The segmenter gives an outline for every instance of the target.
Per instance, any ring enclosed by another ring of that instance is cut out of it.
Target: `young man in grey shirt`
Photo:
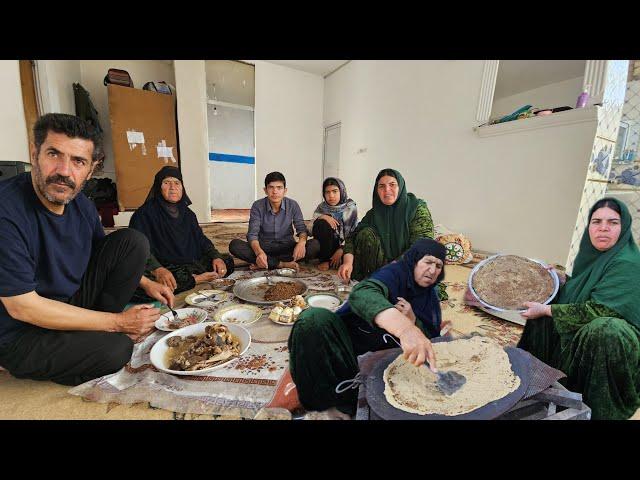
[[[307,261],[317,256],[320,246],[318,241],[314,239],[307,241],[308,233],[300,207],[296,201],[287,197],[286,179],[281,172],[271,172],[265,178],[265,197],[254,202],[251,208],[248,232],[246,242],[237,238],[230,242],[229,251],[234,256],[250,263],[252,269],[299,268],[297,261],[303,259]],[[297,242],[294,237],[294,225],[298,238]]]

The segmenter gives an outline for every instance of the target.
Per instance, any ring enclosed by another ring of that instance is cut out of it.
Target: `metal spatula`
[[[438,378],[436,385],[445,395],[449,396],[461,388],[466,382],[466,377],[454,371],[445,371],[447,372],[438,371],[436,374]],[[401,347],[400,343],[390,334],[383,334],[383,339],[387,344],[387,338],[391,339]],[[431,368],[426,360],[424,364],[427,368]]]
[[[444,372],[438,371],[436,374],[438,378],[436,385],[445,395],[449,396],[454,393],[462,387],[466,382],[466,377],[454,371],[448,371]],[[425,366],[429,369],[429,364],[425,361]]]

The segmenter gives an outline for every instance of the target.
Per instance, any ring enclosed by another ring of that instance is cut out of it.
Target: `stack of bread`
[[[278,302],[273,308],[269,315],[269,319],[277,323],[294,323],[302,311],[308,307],[308,306],[304,299],[301,295],[297,295],[287,302]]]

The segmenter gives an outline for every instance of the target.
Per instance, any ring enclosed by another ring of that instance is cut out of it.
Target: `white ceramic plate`
[[[206,311],[202,309],[198,308],[181,308],[174,311],[178,314],[178,318],[181,320],[191,315],[198,315],[198,320],[194,323],[200,323],[206,320],[208,315]],[[156,320],[155,325],[157,329],[170,332],[174,332],[179,329],[171,329],[169,326],[174,317],[170,310],[162,315]]]
[[[193,371],[181,371],[171,370],[167,368],[165,357],[168,349],[167,340],[174,336],[179,336],[200,335],[204,334],[206,326],[215,324],[220,322],[206,322],[188,326],[168,334],[156,342],[152,348],[150,354],[150,359],[152,363],[157,369],[170,374],[179,375],[194,376],[205,375],[234,361],[239,357],[234,357],[223,363],[210,368]],[[240,358],[247,350],[251,343],[251,334],[243,327],[236,324],[223,324],[228,327],[231,333],[239,338],[240,344]]]
[[[202,290],[189,294],[185,299],[185,303],[198,307],[204,306],[207,307],[214,306],[227,299],[228,297],[228,293],[221,290]],[[197,300],[205,298],[212,295],[217,295],[212,299],[203,301],[196,303]]]
[[[263,313],[261,309],[251,305],[237,304],[233,304],[219,310],[215,313],[214,318],[216,321],[226,323],[232,323],[246,325],[254,323],[262,317]]]
[[[313,307],[324,308],[331,311],[335,311],[341,306],[343,302],[337,295],[325,293],[321,293],[319,294],[313,294],[306,297],[306,301],[308,305]]]

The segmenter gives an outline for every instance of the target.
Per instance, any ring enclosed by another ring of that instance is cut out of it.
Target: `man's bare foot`
[[[318,411],[308,412],[304,417],[305,420],[351,420],[350,416],[340,411],[337,408],[333,407],[324,411]]]
[[[326,262],[322,262],[318,264],[317,268],[321,271],[325,271],[329,270],[330,266],[330,264],[327,260]]]
[[[297,262],[292,261],[290,262],[280,261],[278,267],[279,268],[292,268],[296,270],[297,271],[299,271],[299,267],[300,268]]]

